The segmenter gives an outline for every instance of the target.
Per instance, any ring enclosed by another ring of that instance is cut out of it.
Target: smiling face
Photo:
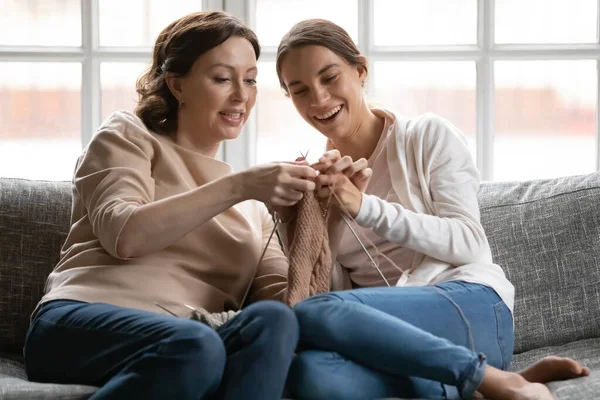
[[[183,104],[179,110],[178,134],[191,135],[187,139],[201,146],[211,146],[224,140],[238,138],[242,128],[255,104],[257,92],[256,84],[257,68],[256,55],[253,47],[247,39],[233,35],[223,43],[198,57],[189,73],[183,77],[175,77],[170,80],[169,86],[174,96]]]
[[[344,59],[325,47],[316,45],[309,45],[292,49],[286,54],[281,63],[281,76],[296,109],[302,117],[306,121],[330,139],[343,139],[358,131],[365,114],[368,110],[362,92],[362,87],[366,78],[366,71],[363,67],[350,65]]]

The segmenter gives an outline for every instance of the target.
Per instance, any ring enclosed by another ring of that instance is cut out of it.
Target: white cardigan
[[[389,128],[394,134],[389,135],[387,146],[387,160],[393,187],[401,203],[392,203],[372,195],[363,194],[361,207],[355,220],[360,226],[371,229],[380,236],[401,246],[413,249],[416,253],[410,269],[399,280],[396,286],[415,286],[432,285],[451,280],[462,280],[486,285],[495,290],[512,312],[514,304],[514,287],[507,279],[502,269],[492,262],[491,250],[481,223],[477,195],[479,187],[479,173],[475,166],[462,133],[448,121],[434,114],[426,114],[411,120],[406,119],[382,109],[373,109],[374,113],[396,120]],[[340,290],[352,288],[346,271],[337,262],[333,274],[333,290]],[[419,187],[410,184],[410,177],[418,177]]]

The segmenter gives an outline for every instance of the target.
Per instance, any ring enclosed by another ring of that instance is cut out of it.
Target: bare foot
[[[540,383],[530,383],[525,386],[514,391],[512,396],[506,398],[513,400],[556,400],[548,388],[544,385]]]
[[[548,356],[518,373],[530,382],[545,383],[552,381],[571,379],[590,375],[590,370],[571,358],[566,358],[554,356]]]
[[[540,383],[533,383],[529,382],[517,373],[503,371],[487,366],[485,375],[476,395],[474,399],[479,399],[483,398],[491,400],[555,400],[549,389],[544,385]]]

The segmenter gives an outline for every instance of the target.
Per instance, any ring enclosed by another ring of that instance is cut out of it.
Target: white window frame
[[[82,64],[81,99],[81,139],[82,147],[86,145],[91,139],[101,122],[101,83],[100,66],[102,62],[140,62],[150,64],[152,57],[152,46],[126,47],[114,47],[100,46],[99,33],[99,0],[81,0],[81,26],[82,42],[81,47],[37,46],[0,46],[0,62],[74,62]],[[203,10],[223,10],[223,0],[196,0]]]
[[[374,0],[358,0],[358,16],[359,46],[372,63],[380,60],[447,61],[472,61],[476,63],[476,127],[477,165],[484,180],[493,180],[494,90],[494,61],[501,60],[595,60],[597,68],[597,87],[595,158],[596,171],[600,171],[600,25],[597,29],[596,43],[571,45],[499,45],[494,43],[494,0],[478,0],[477,44],[464,46],[410,47],[387,47],[375,46],[373,40],[373,18]],[[99,47],[99,0],[81,0],[82,47],[16,46],[0,46],[0,62],[79,62],[82,66],[81,99],[82,118],[81,123],[81,137],[82,147],[87,144],[101,122],[101,97],[100,64],[104,62],[151,62],[152,47]],[[254,164],[256,160],[257,114],[255,110],[239,138],[223,145],[219,156],[239,171]],[[203,10],[224,10],[246,21],[251,28],[256,28],[256,0],[198,0]],[[266,45],[262,50],[261,61],[275,61],[276,47]],[[376,70],[372,71],[366,86],[367,90]],[[597,24],[600,19],[600,0],[598,0]]]
[[[477,166],[480,171],[482,180],[492,180],[494,175],[493,167],[494,117],[494,62],[501,60],[596,60],[596,65],[598,90],[596,108],[595,157],[596,170],[600,172],[600,25],[600,0],[598,0],[598,8],[596,42],[591,44],[564,45],[560,44],[495,44],[494,35],[495,9],[495,0],[477,0],[477,44],[460,46],[387,47],[375,46],[373,41],[374,23],[373,18],[374,0],[358,0],[358,18],[359,46],[371,63],[383,60],[440,61],[472,61],[476,63],[476,126]],[[256,159],[256,139],[257,129],[256,118],[252,117],[248,122],[241,137],[237,140],[226,144],[225,160],[233,164],[235,169],[242,169],[254,164]],[[224,10],[233,14],[246,21],[252,28],[256,28],[255,17],[257,0],[224,0]],[[261,61],[275,61],[276,47],[266,46],[262,48]],[[376,71],[371,70],[367,90]]]

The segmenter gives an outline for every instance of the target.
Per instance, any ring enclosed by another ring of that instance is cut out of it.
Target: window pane
[[[311,18],[320,18],[329,20],[339,25],[347,31],[354,41],[358,42],[358,0],[329,0],[325,1],[315,0],[258,0],[256,8],[256,31],[262,46],[278,46],[283,35],[289,31],[295,23]]]
[[[100,46],[153,46],[158,35],[168,24],[181,17],[190,13],[201,11],[202,0],[129,0],[125,1],[119,0],[100,0],[99,6],[100,16]]]
[[[31,46],[81,46],[81,15],[80,0],[0,0],[0,45]]]
[[[597,29],[597,15],[598,0],[496,0],[495,10],[496,16],[496,28],[495,39],[496,43],[544,43],[548,44],[557,43],[592,43],[596,41]]]
[[[407,117],[412,117],[427,112],[433,112],[447,119],[460,129],[466,137],[475,161],[476,90],[476,68],[474,62],[453,61],[447,62],[381,62],[374,63],[373,101]]]
[[[477,40],[477,0],[374,0],[374,45],[379,46],[441,45],[454,45],[475,44]]]
[[[314,162],[324,153],[326,139],[301,118],[294,108],[292,100],[286,97],[280,88],[275,69],[275,62],[259,62],[259,81],[257,111],[257,126],[256,163],[263,163],[273,161],[292,161],[310,149],[309,161]]]
[[[112,112],[119,110],[124,110],[133,111],[137,103],[136,82],[138,78],[146,69],[149,65],[141,63],[110,62],[112,63],[102,63],[100,71],[101,75],[102,116],[102,119],[106,119]]]
[[[517,180],[558,177],[567,175],[591,173],[595,170],[595,114],[597,85],[595,61],[497,61],[495,67],[495,81],[496,85],[495,104],[494,177],[498,180]]]
[[[77,63],[10,63],[0,63],[0,176],[9,177],[19,177],[31,179],[64,180],[71,179],[77,158],[81,151],[81,65]]]

